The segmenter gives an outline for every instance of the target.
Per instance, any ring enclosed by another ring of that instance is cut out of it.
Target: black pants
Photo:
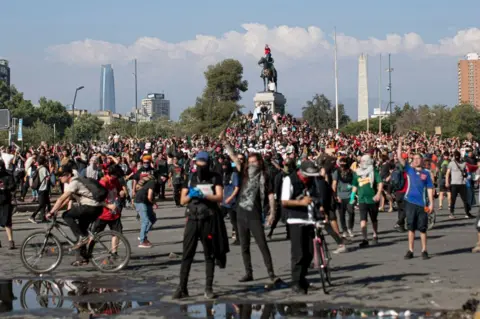
[[[194,258],[199,239],[201,242],[203,247],[206,266],[206,288],[212,288],[214,276],[215,261],[211,239],[208,238],[211,233],[211,222],[210,218],[199,220],[194,220],[189,218],[186,224],[183,239],[183,253],[180,271],[180,288],[184,290],[187,288],[189,274]]]
[[[450,212],[453,216],[455,208],[455,204],[457,197],[457,195],[461,195],[460,196],[464,205],[464,209],[466,214],[470,214],[470,209],[467,201],[466,190],[466,185],[451,185],[450,190],[451,188],[451,201]]]
[[[291,257],[291,267],[292,285],[305,289],[309,288],[306,278],[311,263],[313,258],[313,246],[314,230],[313,226],[309,226],[293,224],[290,227]]]
[[[225,216],[229,215],[232,226],[233,231],[236,235],[238,239],[238,233],[237,216],[236,212],[233,208],[229,208],[222,206],[222,212],[224,216]]]
[[[343,232],[345,232],[348,230],[353,230],[354,224],[354,207],[353,205],[349,203],[351,199],[341,199],[340,203],[337,202],[337,209],[339,214],[340,220],[340,224]],[[347,226],[346,217],[346,213],[348,213],[348,224]]]
[[[44,220],[45,218],[45,212],[46,208],[49,212],[51,210],[50,195],[49,189],[44,191],[39,191],[38,193],[38,197],[39,203],[37,208],[33,214],[31,216],[34,220],[38,213],[40,213],[41,219]]]
[[[165,191],[166,181],[159,180],[157,184],[158,185],[158,189],[157,192],[159,196],[159,199],[165,199]]]
[[[182,186],[182,184],[173,184],[173,195],[175,203],[178,207],[180,204],[180,193]]]
[[[21,192],[21,198],[23,199],[25,198],[27,193],[30,186],[30,180],[29,182],[30,178],[28,177],[26,177],[26,180],[22,187]]]
[[[398,217],[397,224],[402,227],[405,227],[405,221],[406,217],[405,208],[405,203],[404,201],[405,193],[398,193],[397,191],[396,195],[396,199],[398,211]]]
[[[270,276],[273,277],[274,273],[273,264],[270,251],[268,247],[264,230],[261,220],[251,219],[247,219],[246,216],[242,216],[242,218],[237,218],[238,226],[238,237],[239,237],[244,265],[247,275],[253,275],[253,271],[251,259],[250,248],[250,244],[251,234],[252,234],[262,254],[264,261],[265,265]]]
[[[88,226],[92,223],[101,215],[103,208],[102,206],[90,206],[85,205],[81,206],[77,206],[63,213],[63,218],[65,222],[71,229],[75,236],[88,236]],[[77,224],[76,219],[78,222]]]

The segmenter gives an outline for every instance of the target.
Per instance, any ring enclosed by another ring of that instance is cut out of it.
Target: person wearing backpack
[[[466,181],[467,177],[466,166],[465,162],[461,162],[461,154],[457,149],[454,153],[454,159],[448,164],[446,178],[446,187],[450,187],[451,195],[450,209],[450,213],[449,218],[452,219],[454,218],[455,204],[457,196],[460,195],[461,198],[464,205],[465,214],[465,218],[473,218],[470,212],[470,208],[467,201],[466,192]]]
[[[88,227],[103,213],[103,206],[111,210],[116,210],[116,204],[107,204],[105,201],[108,195],[108,191],[96,181],[91,179],[74,176],[72,165],[67,165],[60,168],[60,180],[62,184],[67,184],[61,197],[56,202],[54,206],[48,214],[47,219],[59,212],[61,208],[68,204],[73,198],[81,205],[73,206],[68,210],[63,213],[62,217],[71,229],[74,235],[78,236],[78,242],[70,249],[77,250],[85,246],[89,242]]]
[[[31,189],[38,192],[38,199],[39,203],[36,209],[33,213],[28,220],[32,223],[36,224],[37,223],[35,219],[39,212],[41,217],[42,222],[45,221],[45,213],[46,209],[51,210],[50,195],[50,173],[47,167],[48,163],[46,157],[42,156],[39,156],[37,162],[37,169],[33,173]]]

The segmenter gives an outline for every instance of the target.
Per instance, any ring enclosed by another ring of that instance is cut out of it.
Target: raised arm
[[[398,140],[397,156],[399,163],[403,166],[401,167],[405,167],[406,163],[407,162],[403,159],[402,154],[403,137],[400,136]]]

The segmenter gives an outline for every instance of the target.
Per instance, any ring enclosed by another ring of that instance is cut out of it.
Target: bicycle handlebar
[[[308,220],[300,219],[291,218],[287,219],[287,221],[288,224],[298,224],[309,225],[313,225],[317,228],[323,228],[329,223],[324,220],[316,220],[318,221],[312,220]]]

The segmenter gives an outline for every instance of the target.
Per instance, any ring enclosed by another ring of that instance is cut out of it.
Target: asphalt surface
[[[420,242],[417,238],[414,260],[403,260],[407,249],[407,234],[394,232],[392,227],[396,219],[396,213],[381,213],[379,217],[379,244],[365,249],[357,249],[360,238],[357,211],[356,235],[347,253],[333,256],[333,286],[327,296],[321,290],[313,291],[307,296],[293,296],[287,286],[290,281],[290,242],[285,240],[285,228],[280,224],[269,244],[276,273],[285,283],[273,289],[265,289],[268,277],[261,255],[255,243],[251,247],[255,281],[246,285],[237,282],[245,274],[239,246],[231,246],[226,269],[216,269],[214,287],[215,293],[219,295],[215,312],[227,313],[221,307],[233,304],[307,304],[307,308],[315,308],[320,304],[328,310],[344,306],[357,309],[390,309],[439,311],[444,310],[459,310],[468,299],[480,299],[479,254],[472,254],[471,250],[476,240],[475,220],[466,220],[458,208],[457,219],[449,221],[447,211],[438,211],[437,224],[429,233],[428,250],[432,259],[426,260],[420,259]],[[175,208],[173,202],[164,202],[156,212],[158,220],[148,237],[154,246],[150,249],[137,248],[140,224],[136,219],[134,210],[125,210],[122,219],[125,234],[132,246],[132,258],[126,270],[116,274],[103,274],[91,266],[76,268],[69,265],[75,259],[70,253],[65,256],[61,266],[53,273],[41,279],[51,280],[50,286],[66,280],[77,280],[81,286],[97,289],[79,298],[85,301],[88,296],[97,301],[107,296],[113,302],[123,303],[130,318],[167,317],[165,318],[206,317],[208,312],[184,305],[201,304],[205,302],[203,295],[205,271],[201,243],[192,268],[189,284],[190,299],[180,302],[173,302],[170,297],[177,285],[181,259],[183,230],[185,221],[183,209]],[[13,280],[14,310],[26,316],[22,304],[22,290],[30,279],[38,278],[26,270],[21,263],[19,251],[0,248],[0,279]],[[14,238],[18,247],[32,231],[44,229],[45,225],[34,225],[27,221],[28,213],[19,213],[14,216]],[[74,297],[65,296],[65,305],[58,313],[42,312],[34,295],[26,298],[35,304],[27,309],[38,309],[30,315],[60,316],[64,314],[71,318]],[[308,278],[314,285],[321,286],[319,274],[312,270]],[[332,238],[327,238],[332,251],[335,247]],[[6,235],[1,235],[2,243],[6,246]],[[98,294],[98,289],[105,289],[102,293]],[[210,318],[226,318],[216,315]],[[231,228],[227,220],[229,232]]]

